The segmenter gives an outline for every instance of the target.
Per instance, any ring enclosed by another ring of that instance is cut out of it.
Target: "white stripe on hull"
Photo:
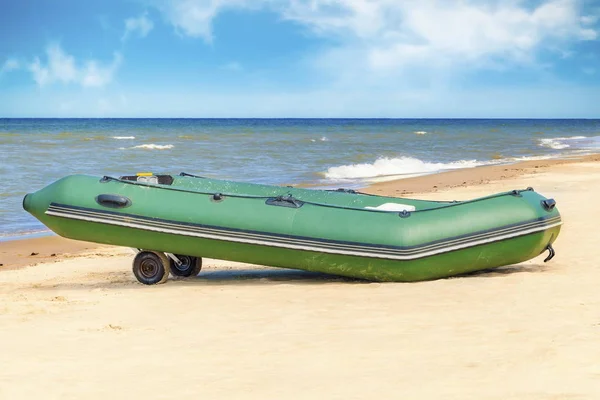
[[[496,231],[424,246],[411,250],[377,249],[356,245],[329,243],[302,239],[266,236],[252,233],[226,231],[210,228],[179,225],[167,222],[144,220],[141,224],[138,219],[127,216],[121,216],[92,211],[88,211],[52,205],[45,214],[65,218],[163,233],[248,244],[325,253],[396,260],[412,260],[517,237],[543,231],[561,225],[560,217],[549,219],[545,221],[535,221],[518,226],[500,229]]]
[[[236,231],[192,225],[179,224],[120,215],[62,207],[53,205],[48,210],[52,212],[62,212],[66,214],[100,218],[104,221],[122,221],[125,217],[128,222],[136,222],[140,227],[144,226],[157,227],[168,229],[175,229],[182,232],[191,232],[212,234],[225,237],[242,237],[261,241],[278,242],[286,244],[292,243],[310,246],[325,247],[333,247],[337,249],[354,250],[371,250],[374,246],[355,245],[346,243],[334,243],[294,237],[278,237],[266,234]],[[486,232],[465,237],[448,240],[421,246],[414,249],[401,249],[377,248],[377,252],[396,254],[400,252],[405,254],[416,253],[421,253],[427,250],[434,250],[452,245],[457,245],[475,240],[490,238],[503,234],[514,233],[528,228],[545,227],[549,224],[560,221],[560,217],[555,217],[547,220],[535,221],[516,226],[503,228],[490,232]]]

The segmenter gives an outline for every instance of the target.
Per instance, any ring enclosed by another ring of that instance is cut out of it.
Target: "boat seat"
[[[382,211],[391,211],[398,212],[405,211],[409,212],[417,210],[415,206],[397,203],[385,203],[376,207],[370,206],[364,207],[367,209]]]
[[[139,182],[144,183],[158,184],[167,185],[172,185],[174,180],[172,176],[168,175],[137,175],[133,176],[120,176],[119,179],[123,180]]]

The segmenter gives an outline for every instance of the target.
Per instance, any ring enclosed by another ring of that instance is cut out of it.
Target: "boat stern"
[[[544,260],[544,262],[548,262],[554,257],[555,253],[554,249],[552,245],[556,240],[560,232],[563,222],[561,215],[557,207],[557,202],[552,198],[548,198],[542,195],[531,188],[524,191],[520,191],[519,195],[523,196],[525,201],[529,203],[531,211],[534,214],[541,220],[546,221],[546,226],[543,244],[541,243],[542,249],[539,254],[541,254],[548,251],[548,255]]]

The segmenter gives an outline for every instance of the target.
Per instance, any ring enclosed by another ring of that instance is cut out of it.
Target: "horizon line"
[[[41,120],[46,119],[50,120],[63,119],[115,119],[119,120],[136,119],[162,119],[166,120],[173,119],[206,120],[222,120],[226,119],[233,120],[600,120],[600,117],[530,117],[6,117],[0,116],[0,120],[23,119],[36,119]]]

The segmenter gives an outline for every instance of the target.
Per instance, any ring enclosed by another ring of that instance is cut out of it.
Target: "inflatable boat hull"
[[[187,176],[170,176],[162,182],[156,179],[142,182],[134,177],[111,178],[74,175],[64,178],[24,198],[23,207],[57,234],[71,239],[201,257],[320,272],[376,281],[416,281],[442,278],[526,261],[543,253],[558,236],[562,222],[554,202],[529,189],[509,192],[464,202],[431,202],[334,191],[325,191],[240,183]],[[398,212],[378,210],[384,204],[395,204],[406,209]]]

